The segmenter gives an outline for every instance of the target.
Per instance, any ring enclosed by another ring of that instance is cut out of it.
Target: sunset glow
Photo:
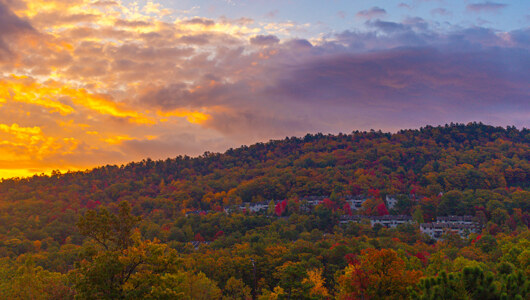
[[[400,3],[392,1],[332,1],[254,1],[175,1],[0,0],[0,178],[22,177],[59,170],[82,170],[105,164],[120,164],[145,158],[162,159],[182,154],[197,155],[207,151],[221,151],[240,145],[314,132],[335,133],[374,129],[392,130],[453,122],[480,121],[496,125],[530,126],[530,19],[528,5],[521,1],[500,3],[451,1],[443,7],[435,1],[411,1]]]

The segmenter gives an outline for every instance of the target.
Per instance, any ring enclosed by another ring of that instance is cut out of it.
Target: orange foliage
[[[407,287],[415,285],[423,274],[421,271],[409,270],[405,270],[405,263],[393,249],[384,249],[378,250],[370,248],[362,250],[360,256],[351,260],[350,264],[345,270],[344,274],[339,277],[340,290],[339,299],[346,299],[370,298],[377,299],[398,299],[407,297]]]

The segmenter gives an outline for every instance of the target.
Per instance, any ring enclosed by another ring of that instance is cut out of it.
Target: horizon
[[[333,133],[321,133],[323,132],[308,133],[298,136],[287,136],[283,138],[273,139],[266,141],[258,141],[253,143],[240,145],[235,147],[228,148],[221,151],[212,152],[207,150],[203,153],[194,155],[180,154],[176,156],[172,156],[153,159],[147,156],[140,160],[124,162],[122,163],[105,163],[92,167],[84,169],[63,170],[59,169],[48,170],[47,172],[34,173],[24,176],[2,177],[0,174],[0,184],[5,180],[9,180],[28,179],[36,176],[40,177],[41,176],[51,177],[55,173],[62,175],[79,172],[90,172],[98,168],[107,167],[122,167],[131,164],[138,163],[145,160],[162,161],[175,158],[188,156],[192,159],[198,159],[203,157],[206,153],[223,155],[230,150],[236,150],[246,146],[251,147],[259,143],[268,143],[278,141],[283,141],[287,139],[303,139],[305,135],[316,135],[321,134],[325,136],[331,135],[336,136],[340,134],[349,135],[354,135],[357,131],[362,134],[367,133],[372,131],[393,134],[391,135],[397,134],[401,131],[417,131],[429,127],[437,128],[438,127],[445,127],[455,125],[462,125],[467,126],[473,123],[486,126],[499,127],[506,129],[509,127],[514,127],[520,131],[529,129],[525,127],[518,128],[514,125],[500,126],[495,126],[488,124],[484,124],[480,122],[469,122],[467,123],[456,123],[433,125],[425,125],[418,128],[405,128],[394,131],[383,131],[379,129],[359,130],[355,130],[348,133],[341,132]]]
[[[251,4],[238,0],[165,1],[134,1],[56,0],[48,1],[0,0],[0,178],[27,177],[56,170],[82,171],[105,165],[119,165],[149,157],[155,160],[182,155],[197,157],[205,152],[222,153],[231,148],[311,133],[337,134],[341,132],[380,130],[393,133],[438,124],[480,122],[493,126],[515,126],[519,129],[530,127],[530,5],[521,1],[377,1],[351,3],[347,1],[256,1]]]

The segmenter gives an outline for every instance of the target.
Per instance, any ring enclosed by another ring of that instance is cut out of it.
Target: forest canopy
[[[493,299],[527,297],[530,262],[529,212],[530,208],[530,131],[525,129],[494,127],[475,122],[406,130],[393,133],[374,131],[333,135],[309,134],[301,138],[293,137],[228,150],[224,153],[207,153],[195,158],[184,156],[156,161],[149,159],[120,166],[104,166],[91,170],[2,180],[0,187],[0,296],[11,298],[43,297],[48,298],[177,298],[198,299],[193,290],[206,290],[205,299],[314,299],[401,298],[430,299],[466,295],[463,299]],[[472,216],[481,230],[464,235],[448,232],[439,240],[420,233],[419,224],[433,221],[440,216]],[[414,221],[392,228],[371,225],[369,221],[341,222],[345,216],[409,216]],[[367,199],[358,210],[352,211],[345,200],[357,197]],[[265,210],[257,212],[248,209],[254,203],[264,203]],[[308,199],[323,199],[307,210]],[[395,198],[397,203],[391,207],[386,201],[388,195]]]

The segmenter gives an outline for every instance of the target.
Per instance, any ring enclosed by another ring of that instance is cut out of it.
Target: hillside
[[[501,274],[496,263],[504,260],[513,270],[518,262],[523,271],[527,262],[519,250],[512,259],[499,260],[509,250],[497,248],[501,240],[518,249],[527,244],[530,203],[530,130],[512,127],[504,128],[471,123],[399,131],[393,134],[373,131],[334,135],[307,135],[301,139],[295,137],[231,149],[222,154],[210,152],[195,158],[184,156],[158,161],[149,159],[120,166],[105,166],[83,172],[55,173],[50,176],[3,180],[0,184],[0,255],[12,263],[31,256],[37,265],[51,271],[65,273],[72,269],[89,240],[79,232],[75,222],[89,210],[106,207],[112,212],[118,211],[118,204],[127,201],[131,206],[133,215],[142,217],[139,227],[142,238],[158,240],[181,253],[189,270],[201,271],[226,292],[227,280],[232,277],[251,287],[253,276],[235,261],[211,270],[208,264],[214,257],[220,263],[228,256],[254,257],[268,253],[272,256],[260,262],[261,289],[271,291],[276,285],[285,290],[303,288],[288,285],[280,267],[287,262],[299,266],[292,270],[300,281],[308,275],[297,268],[319,269],[329,292],[344,279],[334,273],[355,264],[344,255],[351,253],[369,256],[377,253],[361,252],[370,245],[377,249],[394,248],[404,260],[410,254],[417,259],[418,266],[406,268],[432,276],[443,270],[449,272],[462,270],[453,264],[458,256],[467,261],[461,266],[481,266],[482,270]],[[368,199],[355,214],[370,215],[407,215],[426,222],[441,216],[468,215],[479,221],[484,235],[498,240],[494,246],[480,245],[480,253],[473,250],[481,232],[453,241],[451,245],[423,237],[416,226],[377,230],[364,223],[339,227],[339,219],[347,213],[345,198],[363,197]],[[285,200],[281,212],[252,213],[244,209],[241,213],[234,207],[251,203]],[[326,200],[307,213],[300,208],[308,196],[323,196]],[[435,255],[448,258],[447,266],[431,266]],[[388,195],[399,199],[395,207],[387,209],[383,200]],[[194,251],[189,242],[210,244],[202,250]],[[313,250],[303,250],[305,241],[316,243]],[[199,215],[185,217],[186,211],[204,211]],[[228,208],[235,209],[235,213],[227,214],[221,211]],[[222,268],[227,268],[229,274],[220,274]],[[392,247],[390,238],[399,240]],[[297,251],[307,256],[301,260]],[[455,249],[445,254],[445,249]]]

